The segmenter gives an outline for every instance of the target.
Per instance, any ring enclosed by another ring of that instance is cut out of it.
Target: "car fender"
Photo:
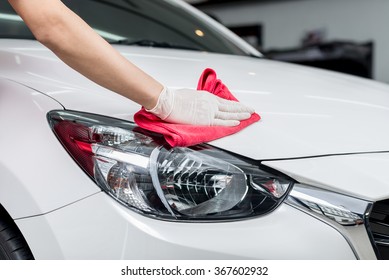
[[[57,101],[41,93],[12,81],[0,78],[0,126],[1,130],[0,145],[0,202],[10,215],[14,219],[43,214],[77,201],[100,191],[90,178],[83,172],[62,147],[49,126],[46,115],[51,110],[64,109]]]

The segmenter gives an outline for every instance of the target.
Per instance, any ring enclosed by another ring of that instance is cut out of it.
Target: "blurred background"
[[[249,0],[186,0],[186,1],[209,15],[233,31],[263,53],[268,58],[338,71],[389,83],[389,34],[387,30],[389,26],[389,0]]]

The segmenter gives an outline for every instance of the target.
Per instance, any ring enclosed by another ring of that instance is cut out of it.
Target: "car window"
[[[12,8],[7,1],[0,1],[0,38],[12,38],[31,39],[34,37],[29,30],[25,25],[20,17],[16,15]]]
[[[246,53],[230,39],[202,20],[173,1],[169,0],[85,0],[62,0],[66,5],[79,15],[103,37],[110,43],[144,45],[158,47],[180,48],[222,53],[243,55]],[[14,38],[31,39],[33,36],[20,18],[13,11],[9,4],[5,1],[0,1],[0,38]]]

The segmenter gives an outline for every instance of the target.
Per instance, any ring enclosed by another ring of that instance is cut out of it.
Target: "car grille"
[[[384,200],[375,203],[369,218],[369,222],[370,228],[375,245],[376,253],[378,259],[382,259],[389,260],[389,200]]]

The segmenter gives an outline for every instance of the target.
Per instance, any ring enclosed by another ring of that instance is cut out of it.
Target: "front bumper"
[[[19,219],[16,222],[26,239],[36,259],[198,259],[356,259],[357,257],[347,241],[338,231],[321,221],[286,204],[281,205],[276,211],[262,217],[234,222],[200,223],[167,222],[143,216],[130,210],[119,204],[102,191],[77,202],[49,213],[29,218]]]

